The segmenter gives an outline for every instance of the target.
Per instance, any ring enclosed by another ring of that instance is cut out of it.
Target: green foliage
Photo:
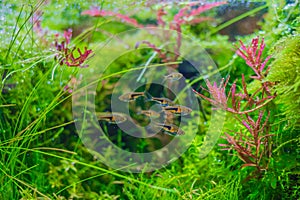
[[[235,156],[215,145],[212,151],[204,158],[199,157],[204,138],[210,122],[200,118],[199,128],[191,122],[182,128],[188,134],[198,132],[190,147],[179,159],[160,169],[147,173],[132,174],[109,168],[94,157],[83,144],[78,136],[72,114],[72,95],[63,89],[66,85],[71,85],[70,80],[78,74],[78,69],[61,65],[53,59],[56,52],[53,45],[56,33],[62,34],[68,28],[73,28],[73,37],[70,45],[82,48],[87,46],[92,49],[106,42],[111,35],[126,31],[132,27],[112,17],[101,17],[81,16],[81,12],[97,5],[107,11],[112,10],[135,17],[140,24],[156,24],[155,11],[160,6],[144,1],[86,1],[82,0],[46,1],[14,1],[0,1],[0,30],[1,34],[0,61],[0,191],[0,200],[29,199],[146,199],[274,199],[278,197],[284,199],[299,199],[299,188],[299,123],[300,83],[299,74],[299,49],[300,38],[295,31],[299,31],[299,4],[279,10],[269,6],[269,12],[263,27],[266,33],[267,49],[269,44],[284,36],[274,47],[270,74],[268,80],[276,82],[275,90],[278,96],[277,105],[273,105],[276,112],[282,114],[272,116],[272,132],[276,135],[273,143],[274,149],[269,169],[260,180],[244,181],[251,170],[238,168],[243,163]],[[182,30],[185,35],[192,37],[204,47],[220,69],[223,77],[230,74],[232,82],[243,73],[248,77],[253,75],[251,70],[247,70],[243,61],[234,56],[235,47],[228,40],[228,36],[222,36],[216,33],[209,35],[220,20],[216,18],[211,22],[202,23],[196,26],[185,26]],[[109,109],[110,96],[121,75],[145,64],[154,53],[151,49],[132,50],[121,56],[108,66],[104,73],[106,78],[99,81],[95,102],[99,110]],[[115,131],[111,137],[117,146],[140,152],[146,152],[160,147],[163,141],[160,137],[154,140],[134,139],[124,136],[123,131]],[[136,46],[135,40],[144,40],[145,36],[143,32],[137,30],[126,34],[124,41],[112,41],[102,56],[108,59],[113,54],[120,54],[123,48]],[[42,10],[41,25],[44,31],[42,36],[35,32],[32,22],[33,14],[35,10]],[[238,129],[234,118],[228,115],[223,129]],[[180,8],[174,5],[165,19],[171,19]],[[207,103],[203,103],[205,113],[209,116],[211,109]],[[109,148],[102,153],[108,158],[114,156]],[[202,50],[190,49],[192,56],[197,57]],[[215,10],[205,12],[203,16],[215,17]],[[110,125],[102,123],[103,129],[107,132],[111,129]],[[257,89],[257,84],[253,81],[251,85],[253,90]],[[285,7],[284,1],[279,1],[280,9]],[[251,35],[242,38],[246,41],[250,41]],[[224,143],[224,139],[220,138],[218,143]],[[158,61],[157,56],[152,62]]]
[[[291,36],[282,38],[274,47],[273,54],[274,61],[272,62],[271,67],[270,73],[267,79],[271,81],[276,82],[275,90],[278,94],[281,97],[277,99],[278,104],[283,104],[282,113],[289,122],[287,126],[299,129],[300,127],[300,115],[299,117],[300,110],[299,106],[300,102],[300,55],[299,51],[300,47],[300,36],[299,35],[295,36]]]
[[[288,3],[284,0],[280,0],[275,2],[271,0],[269,0],[268,3],[269,7],[268,8],[268,12],[264,23],[261,23],[262,27],[262,29],[268,37],[272,42],[275,42],[284,36],[295,35],[293,34],[297,35],[297,29],[299,33],[300,7],[300,5],[298,1],[292,1]]]

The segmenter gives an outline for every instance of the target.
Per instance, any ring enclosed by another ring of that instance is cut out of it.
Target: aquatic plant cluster
[[[105,1],[92,3],[81,0],[48,1],[42,0],[35,3],[22,3],[18,1],[0,2],[0,36],[3,44],[0,48],[1,99],[0,104],[0,199],[229,199],[300,199],[300,119],[299,115],[300,91],[299,69],[300,65],[300,2],[284,0],[276,2],[269,0],[262,2],[238,1],[132,1],[120,2]]]
[[[223,150],[235,150],[237,153],[239,158],[245,163],[240,167],[254,167],[257,169],[256,173],[260,176],[263,170],[267,170],[270,160],[272,152],[271,139],[272,134],[268,133],[270,132],[268,120],[271,112],[269,110],[265,120],[262,119],[266,111],[262,110],[270,101],[276,97],[276,94],[271,94],[271,87],[274,83],[267,81],[263,81],[268,74],[270,67],[269,67],[263,72],[267,62],[271,58],[269,56],[264,60],[261,58],[265,45],[263,37],[259,46],[259,38],[254,38],[248,48],[240,41],[241,47],[237,50],[237,54],[246,61],[247,65],[253,70],[256,76],[250,76],[250,78],[260,81],[261,87],[258,87],[251,95],[247,89],[247,84],[243,73],[241,78],[242,82],[242,88],[241,92],[237,93],[237,88],[236,83],[233,83],[228,94],[225,91],[229,78],[218,87],[216,83],[212,85],[208,80],[206,82],[211,99],[202,94],[195,91],[198,95],[208,101],[217,108],[225,110],[235,115],[234,117],[248,130],[250,134],[243,132],[237,132],[232,136],[226,132],[225,134],[228,144],[219,144],[219,146],[227,147]],[[260,110],[256,121],[249,115],[257,110]],[[231,109],[228,105],[228,101],[231,97]]]
[[[55,57],[55,58],[60,64],[61,65],[65,64],[70,67],[79,67],[84,68],[89,66],[87,65],[83,65],[83,64],[88,58],[92,52],[92,50],[88,50],[87,47],[84,47],[84,53],[81,52],[80,48],[77,48],[75,47],[71,49],[68,48],[68,43],[69,45],[72,35],[72,29],[68,29],[66,32],[65,30],[63,36],[65,40],[60,43],[58,43],[57,39],[58,35],[56,33],[55,47],[58,52],[59,52]],[[77,49],[79,56],[75,58],[74,53],[74,51]]]

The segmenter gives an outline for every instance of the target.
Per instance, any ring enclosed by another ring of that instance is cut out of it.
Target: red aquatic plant
[[[242,86],[242,90],[238,92],[236,90],[236,83],[234,82],[226,95],[226,89],[229,77],[227,79],[223,85],[224,80],[222,80],[220,85],[218,88],[216,81],[212,84],[206,79],[206,83],[208,90],[202,88],[210,93],[211,98],[207,97],[204,95],[195,91],[194,92],[201,97],[209,101],[213,105],[217,108],[221,108],[225,110],[234,114],[245,114],[253,112],[263,107],[273,99],[277,96],[271,93],[269,87],[273,85],[273,83],[266,81],[262,79],[258,79],[261,83],[261,87],[260,87],[250,95],[248,91],[247,86],[243,73],[241,78]],[[262,72],[263,67],[261,67],[266,65],[266,61],[269,60],[270,56],[264,61],[262,61],[261,56],[262,52],[264,48],[264,40],[262,40],[259,51],[257,55],[255,54],[258,40],[256,37],[248,48],[241,42],[242,46],[241,48],[248,51],[247,56],[240,49],[236,52],[239,52],[238,55],[245,59],[247,65],[252,68],[257,69],[258,74],[262,74],[264,78],[269,70]],[[231,97],[231,106],[230,108],[228,101]],[[254,64],[253,64],[252,60],[260,60]],[[251,78],[256,79],[254,76],[250,76]],[[259,67],[252,67],[257,66]]]
[[[65,30],[63,36],[65,39],[66,44],[69,44],[72,37],[72,29],[67,29],[69,30]]]
[[[163,41],[170,41],[171,36],[174,31],[176,31],[176,41],[173,46],[173,53],[164,52],[149,41],[145,41],[141,42],[147,45],[155,51],[162,60],[162,62],[166,63],[171,62],[176,62],[180,56],[180,51],[182,39],[182,26],[188,24],[193,25],[208,20],[212,20],[212,18],[206,17],[198,17],[201,13],[208,10],[226,3],[227,2],[204,3],[203,4],[198,2],[194,2],[186,4],[183,8],[178,11],[178,13],[174,15],[172,20],[168,22],[163,19],[163,16],[167,15],[168,13],[166,10],[164,5],[157,10],[157,23],[158,27],[164,28],[163,35]],[[175,64],[172,64],[171,67],[175,68],[179,65]],[[198,6],[197,9],[193,7]]]
[[[129,16],[118,13],[117,13],[110,11],[102,10],[97,7],[94,7],[89,10],[86,10],[81,13],[81,15],[87,15],[95,17],[103,17],[110,16],[114,17],[122,22],[132,25],[136,27],[144,27],[138,23],[137,20],[134,19],[129,17]]]
[[[80,49],[75,47],[73,49],[69,51],[69,53],[65,55],[65,63],[67,66],[74,67],[82,67],[80,68],[88,67],[88,65],[83,65],[83,64],[87,59],[92,52],[93,51],[86,48],[88,47],[84,47],[84,52],[82,53]],[[79,54],[79,56],[75,57],[74,54],[74,52],[76,49]]]
[[[253,80],[254,79],[262,80],[265,76],[265,74],[263,72],[264,69],[268,60],[272,57],[270,56],[268,56],[263,62],[262,55],[263,51],[265,47],[264,38],[262,38],[260,45],[259,44],[258,46],[259,41],[259,37],[255,37],[257,38],[252,39],[251,45],[248,47],[245,46],[241,40],[240,42],[241,46],[238,49],[236,53],[245,60],[248,66],[251,67],[254,72],[255,72],[256,76],[252,76]],[[266,71],[266,74],[269,70],[269,67]]]
[[[215,81],[214,84],[212,84],[207,80],[206,79],[206,84],[208,88],[209,89],[201,88],[203,89],[209,93],[211,94],[211,98],[209,98],[202,94],[194,90],[195,93],[208,101],[217,108],[220,108],[226,110],[228,109],[227,104],[228,98],[225,91],[226,86],[228,82],[229,78],[228,77],[224,84],[224,78],[218,87]]]
[[[225,133],[225,137],[228,143],[229,144],[219,144],[226,148],[223,150],[234,150],[237,154],[237,156],[245,163],[240,167],[256,167],[255,176],[260,177],[263,170],[267,170],[271,155],[271,147],[270,142],[272,134],[269,134],[270,130],[268,120],[270,115],[270,111],[263,121],[265,106],[277,96],[271,93],[270,88],[274,83],[262,80],[269,73],[269,67],[264,71],[266,64],[270,57],[269,55],[264,61],[262,58],[262,54],[265,46],[264,39],[262,39],[259,45],[259,37],[253,39],[251,44],[247,47],[240,41],[241,47],[237,50],[237,54],[245,60],[247,65],[255,72],[256,76],[249,76],[253,79],[260,81],[260,86],[250,95],[244,75],[242,73],[241,82],[241,90],[237,93],[237,86],[235,81],[227,93],[226,92],[226,88],[229,79],[228,77],[224,84],[224,78],[218,87],[216,83],[212,84],[207,80],[206,83],[208,89],[204,89],[212,96],[208,97],[196,91],[193,91],[199,96],[210,102],[215,107],[230,112],[242,126],[244,129],[237,131],[232,131],[234,134]],[[256,110],[259,110],[256,122],[251,115],[255,116]]]
[[[213,18],[205,17],[199,17],[197,18],[196,16],[204,12],[213,8],[227,3],[225,2],[219,2],[200,4],[199,6],[199,2],[192,2],[188,4],[177,13],[174,17],[173,22],[180,25],[183,24],[196,24],[201,22],[203,21],[210,20]],[[198,8],[194,9],[193,10],[193,6],[198,6]]]
[[[268,167],[272,153],[271,148],[271,138],[272,134],[269,134],[269,129],[268,120],[270,115],[270,111],[263,121],[264,111],[260,111],[256,121],[247,114],[235,118],[246,128],[247,132],[241,130],[237,132],[233,130],[233,135],[226,133],[224,138],[227,140],[228,144],[220,144],[218,145],[224,147],[223,150],[234,150],[237,154],[237,155],[244,163],[240,168],[249,167],[253,167],[256,169],[254,174],[260,177],[262,172],[268,169]]]
[[[92,52],[92,50],[91,49],[87,49],[87,47],[84,47],[84,52],[81,51],[80,48],[73,47],[71,50],[68,46],[72,37],[72,29],[68,29],[66,32],[65,30],[63,35],[64,39],[65,40],[60,43],[58,43],[58,39],[57,39],[59,35],[57,33],[56,37],[55,46],[58,53],[55,57],[56,60],[59,60],[60,64],[61,65],[65,64],[70,67],[79,67],[81,68],[88,67],[88,65],[84,65],[84,62],[88,59]],[[77,57],[75,51],[76,50],[77,50],[77,54],[79,54]]]
[[[166,15],[167,15],[167,13],[164,8],[165,7],[162,7],[158,9],[157,12],[157,24],[162,27],[163,27],[167,24],[166,23],[163,19],[162,17]]]
[[[80,48],[72,47],[74,48],[70,49],[69,46],[72,36],[72,29],[69,29],[64,31],[63,36],[63,41],[59,43],[57,39],[61,36],[59,34],[55,34],[55,40],[54,45],[57,51],[57,53],[55,56],[55,60],[59,61],[60,65],[66,64],[67,66],[74,67],[87,67],[87,65],[83,65],[83,64],[88,58],[92,52],[93,51],[86,48],[88,47],[84,47],[84,52],[81,51]],[[46,43],[48,42],[44,39],[46,35],[47,31],[44,30],[41,26],[42,17],[43,13],[41,10],[38,10],[33,13],[32,21],[33,27],[33,29],[42,41],[42,42]],[[77,52],[74,51],[77,50]]]
[[[157,21],[157,25],[154,27],[160,27],[164,29],[163,34],[163,41],[170,41],[171,36],[172,32],[176,31],[176,41],[173,47],[173,53],[168,53],[168,51],[164,51],[149,41],[142,41],[137,43],[136,46],[137,47],[141,44],[146,44],[150,48],[154,50],[162,60],[162,62],[166,63],[171,62],[176,62],[180,55],[180,51],[182,36],[182,26],[188,24],[193,25],[208,20],[212,20],[212,18],[206,17],[198,17],[203,12],[226,3],[226,2],[203,3],[199,2],[193,2],[187,4],[182,8],[174,15],[172,20],[168,22],[163,19],[164,16],[168,15],[165,4],[163,2],[161,7],[157,9],[156,13]],[[140,24],[134,19],[129,16],[123,14],[105,10],[101,9],[97,7],[92,7],[91,9],[83,11],[81,14],[96,17],[113,17],[118,20],[122,22],[133,26],[139,28],[148,27],[152,27],[155,25],[144,25]],[[176,68],[177,66],[175,63],[170,66]]]
[[[263,60],[262,55],[263,51],[265,47],[264,39],[263,37],[259,46],[259,37],[255,37],[257,38],[252,39],[251,45],[248,47],[245,46],[241,40],[240,42],[241,46],[238,49],[236,53],[245,60],[248,66],[254,71],[256,75],[255,76],[251,76],[251,78],[256,79],[260,81],[262,81],[268,73],[270,69],[268,66],[266,70],[264,70],[266,65],[266,64],[271,57],[272,56],[269,56]],[[268,82],[263,82],[262,86],[263,92],[265,92],[270,95],[271,94],[269,88],[269,87],[273,85],[271,83],[267,81]]]

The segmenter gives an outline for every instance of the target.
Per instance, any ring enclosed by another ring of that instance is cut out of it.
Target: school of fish
[[[159,118],[162,112],[165,117],[169,117],[173,115],[177,116],[180,115],[182,116],[190,114],[192,111],[192,109],[185,106],[180,105],[176,105],[173,101],[167,98],[161,97],[154,97],[149,94],[145,92],[129,92],[119,96],[119,100],[125,102],[132,102],[136,100],[141,97],[146,98],[146,101],[154,101],[162,106],[162,111],[158,112],[153,110],[142,110],[137,113],[153,118]],[[124,123],[127,119],[126,115],[122,113],[117,113],[115,112],[111,113],[108,112],[104,113],[97,113],[97,119],[100,120],[105,121],[112,124]],[[154,123],[154,126],[160,128],[164,133],[168,135],[175,136],[183,135],[186,133],[177,126],[171,123],[166,120],[166,123]],[[183,75],[177,72],[174,72],[164,77],[164,81],[166,80],[175,81],[180,79]]]

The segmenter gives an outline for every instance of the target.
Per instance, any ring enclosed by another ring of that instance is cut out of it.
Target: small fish
[[[168,79],[174,81],[181,79],[183,76],[182,74],[177,72],[174,72],[170,74],[166,76],[165,75],[165,79]]]
[[[160,117],[160,114],[157,112],[153,110],[143,110],[141,111],[137,114],[142,114],[148,116],[149,117],[156,118]]]
[[[121,113],[96,113],[98,121],[99,120],[107,121],[108,123],[115,124],[122,123],[126,121],[127,119],[125,115]]]
[[[173,101],[167,98],[152,97],[148,100],[153,101],[155,101],[161,104],[161,106],[165,107],[166,106],[173,105],[174,104]]]
[[[172,124],[174,120],[174,114],[172,112],[163,110],[164,113],[164,117],[167,123],[171,123]]]
[[[165,112],[166,111],[171,112],[174,114],[187,115],[192,112],[192,109],[185,106],[177,105],[173,106],[167,106],[163,108]]]
[[[172,124],[164,124],[156,123],[156,127],[157,126],[161,128],[163,128],[164,132],[169,135],[174,136],[183,135],[186,133],[177,126]]]
[[[124,94],[120,96],[119,95],[119,100],[126,102],[128,102],[136,100],[138,97],[145,96],[145,92],[130,92],[125,94]]]

